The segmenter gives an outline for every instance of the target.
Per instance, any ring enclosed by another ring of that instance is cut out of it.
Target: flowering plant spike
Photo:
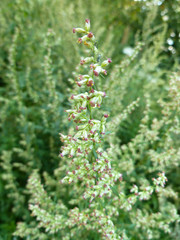
[[[117,180],[122,180],[122,175],[111,168],[111,160],[109,157],[107,152],[103,150],[103,138],[105,134],[106,119],[110,116],[106,113],[99,119],[95,119],[96,115],[95,110],[101,106],[103,100],[106,96],[105,92],[101,91],[96,88],[96,83],[102,75],[107,75],[106,67],[111,63],[110,57],[102,61],[99,60],[100,53],[96,46],[95,36],[90,30],[90,19],[85,19],[85,28],[74,28],[73,33],[83,34],[83,36],[78,39],[78,43],[83,44],[89,49],[90,49],[91,55],[85,58],[81,59],[80,63],[81,65],[88,64],[89,66],[88,73],[84,75],[80,74],[75,81],[79,88],[81,93],[72,95],[69,100],[72,102],[73,108],[65,111],[68,113],[68,119],[69,121],[73,120],[77,126],[75,128],[76,134],[66,136],[61,133],[61,140],[64,144],[64,145],[60,154],[61,157],[67,156],[72,161],[71,168],[67,172],[66,176],[60,181],[63,183],[68,183],[68,184],[80,182],[87,187],[81,198],[90,203],[95,199],[104,198],[110,198],[112,194],[111,188]],[[111,236],[111,238],[106,239],[116,239],[116,237],[112,231],[112,225],[110,230],[104,230],[105,236]],[[107,216],[104,216],[106,221]],[[106,228],[109,228],[108,223]]]
[[[105,134],[105,125],[108,114],[104,114],[100,120],[95,118],[95,109],[99,108],[106,96],[105,92],[96,89],[96,83],[101,75],[107,75],[106,67],[111,63],[111,59],[109,58],[103,61],[99,62],[99,52],[96,46],[94,34],[90,30],[90,19],[85,19],[85,28],[74,28],[72,33],[79,33],[84,35],[78,39],[78,43],[82,43],[91,50],[91,56],[81,59],[80,65],[89,64],[89,72],[85,75],[80,74],[76,81],[77,84],[81,90],[81,94],[73,94],[70,98],[74,109],[66,110],[69,120],[73,120],[76,124],[76,132],[73,136],[71,135],[65,136],[61,133],[61,141],[65,143],[59,156],[64,157],[66,154],[68,158],[72,159],[72,170],[67,172],[67,175],[62,179],[62,183],[69,183],[81,181],[85,184],[87,188],[82,197],[92,202],[95,197],[102,198],[103,196],[110,197],[111,195],[111,187],[116,180],[122,179],[122,175],[116,172],[111,169],[111,162],[106,151],[103,150],[102,141]]]

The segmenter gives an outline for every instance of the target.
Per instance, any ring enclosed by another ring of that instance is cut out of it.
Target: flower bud
[[[88,31],[90,30],[90,21],[91,20],[87,19],[85,21],[85,30]]]
[[[80,28],[73,28],[73,33],[77,32],[78,33],[86,33],[86,31],[84,29]]]
[[[91,32],[89,32],[87,36],[89,37],[87,38],[92,38],[93,37],[93,33]]]
[[[101,73],[102,69],[101,66],[97,66],[94,71],[93,71],[95,76],[96,76],[100,75],[98,74]]]
[[[103,68],[109,65],[109,63],[113,62],[112,61],[109,57],[108,59],[102,62],[101,67],[103,67]]]
[[[86,63],[93,62],[94,60],[94,58],[92,57],[88,57],[84,59],[81,59],[80,65],[81,64],[82,65]]]
[[[91,107],[95,107],[95,103],[92,101],[90,101],[90,103]]]
[[[98,50],[95,46],[93,50],[94,50],[94,55],[97,56],[98,54]]]
[[[87,81],[87,86],[90,87],[92,87],[94,85],[94,81],[91,79],[89,79],[88,83]]]
[[[93,71],[95,76],[98,76],[100,74],[95,70]]]
[[[107,71],[104,69],[103,68],[102,73],[105,75],[107,75]]]

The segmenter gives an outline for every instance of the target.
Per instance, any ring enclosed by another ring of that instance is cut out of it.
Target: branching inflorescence
[[[72,171],[68,171],[66,176],[61,182],[66,183],[76,182],[79,180],[83,181],[87,188],[83,195],[83,199],[89,199],[90,203],[96,197],[102,198],[103,196],[110,197],[111,195],[111,187],[118,179],[122,181],[122,175],[111,168],[111,162],[106,151],[103,150],[102,143],[103,137],[105,134],[105,125],[108,114],[104,114],[101,120],[94,119],[95,115],[94,110],[100,107],[103,100],[106,96],[105,92],[99,91],[96,88],[96,82],[101,75],[107,75],[106,67],[111,63],[111,59],[107,59],[101,62],[99,58],[100,55],[96,45],[94,34],[90,30],[90,20],[86,18],[85,25],[85,29],[79,28],[74,28],[72,33],[81,33],[85,35],[78,39],[78,41],[86,46],[91,50],[92,56],[81,59],[80,65],[90,64],[88,75],[80,75],[76,80],[77,85],[79,86],[82,92],[76,95],[72,95],[70,99],[73,105],[73,109],[67,110],[69,120],[73,120],[76,124],[76,132],[73,137],[72,135],[65,136],[61,133],[61,141],[64,142],[60,156],[63,157],[66,155],[72,159]]]

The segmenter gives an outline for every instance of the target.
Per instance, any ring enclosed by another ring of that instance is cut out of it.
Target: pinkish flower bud
[[[104,114],[104,117],[107,118],[110,116],[108,114]]]
[[[90,21],[91,20],[87,19],[85,21],[85,27],[86,31],[89,31],[90,27]]]
[[[91,101],[90,102],[91,107],[94,107],[95,105],[95,103]]]
[[[94,84],[93,80],[91,79],[87,82],[87,86],[92,87]]]
[[[74,29],[73,27],[73,33],[77,32],[76,31],[75,27]]]
[[[81,84],[78,82],[76,82],[79,87],[81,87]]]
[[[61,153],[60,156],[63,157],[65,156]]]
[[[83,75],[79,75],[79,80],[83,80]]]
[[[112,61],[109,57],[108,59],[108,63],[111,63]]]
[[[88,92],[90,93],[94,93],[94,89],[92,89]]]
[[[88,38],[92,38],[93,37],[93,33],[91,32],[88,33]]]
[[[95,70],[93,71],[95,76],[99,76],[99,73]]]
[[[76,130],[79,130],[79,128],[80,127],[76,126]]]
[[[107,72],[104,68],[102,71],[104,75],[107,75]]]
[[[72,93],[71,99],[74,99],[74,95]]]

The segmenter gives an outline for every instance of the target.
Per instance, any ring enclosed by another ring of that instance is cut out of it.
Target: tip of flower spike
[[[108,63],[111,63],[112,61],[109,57],[108,59]]]
[[[108,114],[104,114],[104,117],[107,118],[110,116]]]
[[[73,33],[77,32],[76,31],[75,27],[74,29],[73,27]]]
[[[90,20],[89,19],[85,19],[86,24],[87,23],[90,23]]]

